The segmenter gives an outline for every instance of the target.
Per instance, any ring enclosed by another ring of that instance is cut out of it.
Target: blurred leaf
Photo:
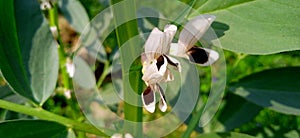
[[[267,70],[260,72],[252,74],[240,80],[236,83],[228,87],[233,93],[245,98],[247,100],[263,107],[267,107],[278,112],[287,114],[300,115],[300,106],[299,102],[300,96],[300,80],[299,82],[300,74],[300,67],[287,67],[283,68],[280,68]]]
[[[224,48],[232,51],[250,54],[267,54],[280,52],[284,51],[299,50],[300,40],[300,31],[299,24],[300,20],[299,16],[300,8],[300,2],[297,0],[265,0],[261,1],[257,0],[256,1],[250,0],[215,0],[213,1],[207,1],[201,4],[192,16],[196,16],[200,13],[209,13],[217,16],[216,21],[227,25],[229,30],[224,30],[225,34],[223,37],[219,38]]]
[[[5,85],[4,86],[0,86],[0,99],[1,99],[16,103],[21,104],[25,103],[25,99],[22,97],[14,93],[9,87],[10,86]],[[23,114],[18,113],[10,111],[4,109],[0,109],[0,121],[15,119],[19,119]]]
[[[250,121],[259,113],[262,108],[250,102],[249,102],[242,98],[238,96],[231,94],[229,94],[228,97],[227,101],[225,105],[222,109],[223,109],[219,117],[219,122],[216,126],[215,130],[213,131],[225,131],[227,132],[242,125],[242,124],[246,123]]]
[[[76,136],[73,130],[71,129],[69,129],[68,132],[67,138],[76,138]]]
[[[122,80],[120,79],[114,79],[114,83],[109,83],[105,85],[99,90],[102,98],[103,98],[103,99],[105,103],[105,104],[110,105],[116,104],[120,102],[123,98],[124,97],[120,97],[124,95],[123,93],[122,84]]]
[[[253,138],[255,137],[245,134],[232,132],[230,133],[209,133],[200,135],[195,137],[196,138]]]
[[[8,87],[10,86],[5,85],[4,86],[0,86],[0,99],[5,99],[3,98],[7,97],[11,95],[14,95],[13,91]]]
[[[80,57],[79,56],[75,56],[74,59],[74,63],[76,68],[75,69],[75,74],[73,80],[73,81],[81,87],[87,89],[94,89],[92,88],[96,87],[96,82],[94,74],[91,69],[89,65]]]
[[[106,53],[105,48],[101,43],[99,40],[99,36],[102,34],[99,34],[99,30],[93,26],[93,27],[88,28],[87,32],[86,34],[82,34],[81,37],[81,44],[82,48],[86,48],[88,52],[89,55],[93,57],[93,58],[98,60],[99,62],[104,63],[107,61],[107,57]]]
[[[71,25],[77,32],[82,33],[82,32],[86,26],[87,25],[89,24],[89,18],[86,11],[85,10],[81,3],[77,0],[63,0],[59,1],[59,7],[65,17]]]
[[[5,31],[0,33],[4,38],[1,44],[0,56],[1,61],[0,65],[3,75],[11,87],[19,94],[37,103],[43,103],[52,93],[56,84],[58,73],[58,58],[57,49],[51,33],[46,22],[41,13],[39,3],[34,0],[27,1],[17,0],[13,3],[0,3],[1,6],[5,6],[5,11],[1,13],[5,19],[3,24],[1,24],[1,30]],[[15,12],[14,14],[13,6],[15,6]]]
[[[8,121],[0,123],[0,137],[6,138],[10,137],[11,138],[32,137],[41,137],[39,138],[46,137],[44,138],[49,137],[56,138],[67,137],[68,133],[67,128],[64,126],[60,124],[54,122],[39,120],[18,120],[16,121]]]

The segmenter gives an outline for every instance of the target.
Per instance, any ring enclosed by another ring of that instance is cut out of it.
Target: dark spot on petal
[[[164,63],[164,59],[162,55],[158,57],[160,58],[157,59],[156,67],[157,65],[158,70],[160,70],[160,68]]]
[[[200,64],[204,64],[204,63],[208,62],[209,58],[209,54],[205,49],[198,47],[195,46],[191,48],[187,53],[187,54],[189,57],[190,61],[196,63]]]
[[[178,65],[178,63],[175,63],[172,61],[166,56],[164,56],[167,60],[168,63],[173,66],[177,67]]]
[[[142,93],[145,104],[148,105],[153,102],[154,102],[154,96],[153,91],[150,87],[149,85],[143,93]]]

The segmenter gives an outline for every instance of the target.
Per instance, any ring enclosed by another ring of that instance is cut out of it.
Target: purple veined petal
[[[154,28],[151,32],[148,38],[145,43],[144,48],[145,46],[145,53],[147,57],[148,60],[154,60],[155,58],[156,53],[161,53],[162,42],[164,38],[164,33],[157,28]]]
[[[185,54],[186,50],[187,51],[194,46],[195,43],[203,36],[210,26],[215,19],[216,17],[212,15],[208,15],[207,14],[203,15],[197,16],[190,20],[184,27],[179,36],[178,45],[178,50],[177,55],[181,56]]]
[[[181,72],[181,66],[180,62],[176,59],[168,55],[164,55],[167,60],[168,64],[175,68],[177,71]]]
[[[212,64],[219,58],[219,54],[215,51],[210,49],[203,48],[194,46],[195,47],[193,47],[185,54],[187,55],[186,57],[192,62],[197,64],[201,66],[208,66]]]
[[[141,95],[144,108],[151,113],[153,113],[155,110],[155,102],[156,104],[155,98],[155,94],[152,88],[150,87],[152,86],[148,86],[144,92],[141,94],[143,95]]]
[[[159,91],[160,96],[159,109],[163,112],[165,112],[167,109],[167,105],[164,92],[162,88],[157,84],[156,86],[158,91]]]

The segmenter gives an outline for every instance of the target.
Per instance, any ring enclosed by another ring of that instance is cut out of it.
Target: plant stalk
[[[111,0],[111,3],[114,4],[118,3],[117,9],[113,4],[114,23],[115,22],[117,38],[119,47],[121,50],[121,46],[128,41],[129,47],[129,52],[120,51],[120,55],[122,66],[123,92],[124,90],[124,114],[125,118],[124,127],[124,134],[129,133],[135,137],[139,137],[139,138],[143,136],[142,129],[143,131],[142,124],[142,120],[143,112],[142,107],[135,106],[141,104],[141,100],[140,96],[137,96],[130,93],[131,90],[139,94],[143,91],[143,83],[141,80],[142,75],[140,71],[132,71],[126,72],[125,69],[127,65],[128,61],[135,58],[134,56],[140,49],[137,44],[133,42],[128,40],[133,37],[138,35],[138,27],[136,18],[135,1],[133,0],[128,0],[124,2],[123,0]],[[116,25],[121,22],[125,19],[132,19],[133,16],[134,20],[131,20],[119,26]],[[125,101],[130,101],[136,105],[129,104]],[[127,79],[129,80],[131,85],[128,85]],[[133,77],[129,78],[129,73]],[[128,50],[126,46],[125,50],[126,49]],[[138,64],[141,66],[141,63]]]
[[[41,119],[51,121],[56,122],[65,126],[69,128],[77,130],[82,131],[89,133],[94,134],[101,136],[109,136],[106,134],[111,134],[113,133],[108,130],[104,130],[106,129],[101,130],[101,131],[92,125],[91,124],[81,123],[77,121],[66,118],[62,116],[60,116],[45,110],[41,108],[34,108],[22,105],[17,104],[3,100],[0,100],[0,108],[6,109],[9,110],[16,112],[22,113],[28,115],[35,116]]]

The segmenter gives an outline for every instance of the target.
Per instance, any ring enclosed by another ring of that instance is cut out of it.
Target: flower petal
[[[219,54],[215,51],[210,49],[203,48],[194,46],[195,47],[193,47],[187,52],[187,56],[190,61],[194,63],[198,64],[202,66],[207,66],[212,64],[219,58]]]
[[[167,61],[169,64],[170,65],[176,69],[177,71],[181,72],[181,66],[180,62],[176,59],[170,56],[166,55],[163,55],[166,57]]]
[[[147,57],[148,60],[154,60],[155,58],[155,54],[157,53],[161,53],[162,42],[164,38],[164,33],[157,28],[154,28],[150,34],[148,38],[145,43],[144,48],[145,46],[145,53]]]
[[[172,81],[174,80],[174,76],[173,75],[169,69],[167,69],[164,75],[164,78],[165,82]]]
[[[155,94],[152,88],[150,87],[152,86],[148,86],[144,92],[142,93],[141,98],[142,96],[142,101],[145,109],[151,113],[153,113],[155,110]]]
[[[170,45],[172,41],[177,30],[177,26],[169,24],[170,25],[166,25],[164,28],[164,38],[162,42],[163,43],[162,46],[162,50],[161,50],[163,54],[168,54],[170,49]]]
[[[145,63],[142,70],[143,74],[142,79],[147,83],[145,84],[149,85],[157,83],[164,82],[164,75],[167,69],[167,65],[168,63],[166,58],[162,56],[157,60],[159,61],[154,60],[153,62],[149,63]]]
[[[156,85],[158,88],[158,90],[160,94],[161,99],[160,97],[159,107],[162,112],[165,112],[167,109],[167,105],[165,97],[165,95],[162,88],[158,85]]]
[[[193,47],[196,42],[201,38],[208,29],[213,21],[215,20],[215,17],[216,16],[204,14],[206,15],[201,15],[194,18],[189,21],[184,27],[179,36],[178,45],[178,55],[181,56],[192,47]]]

